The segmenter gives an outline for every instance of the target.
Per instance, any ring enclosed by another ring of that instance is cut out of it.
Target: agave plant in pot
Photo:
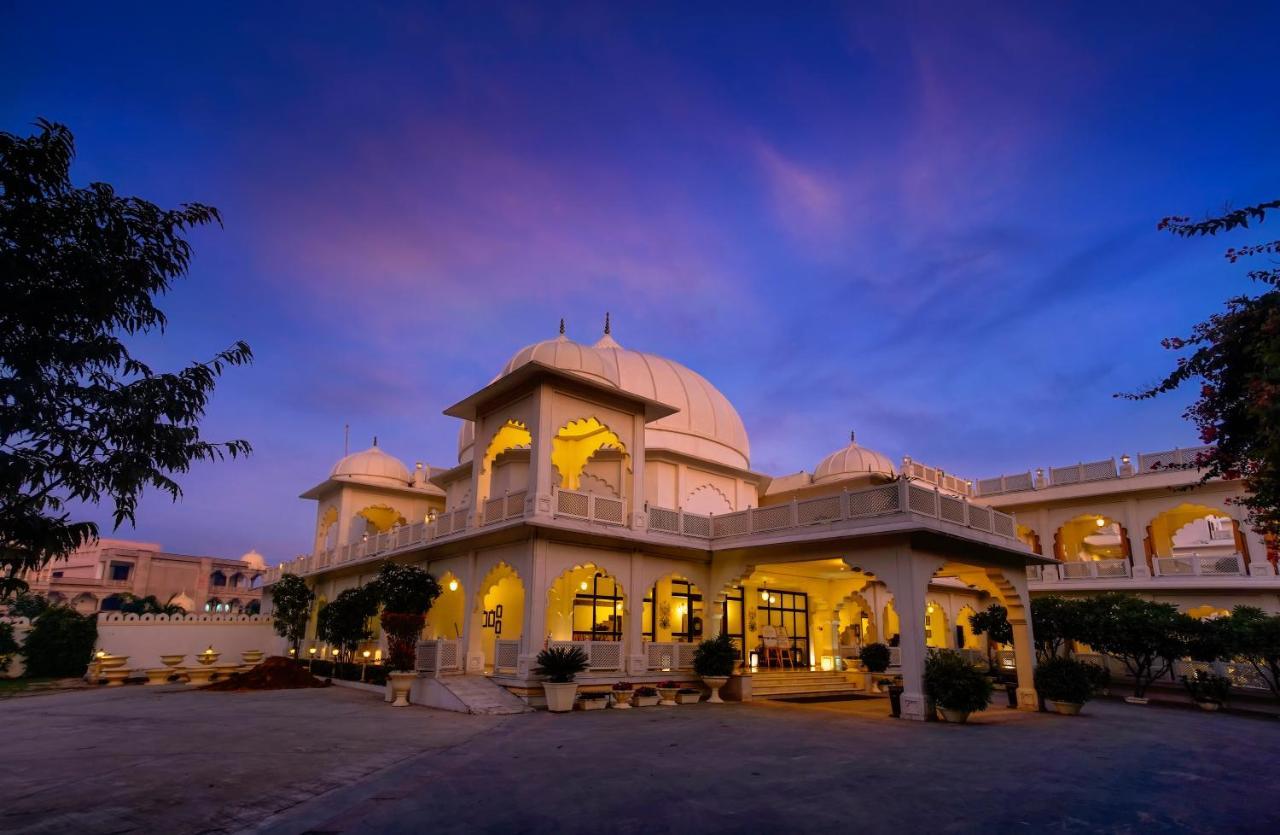
[[[972,712],[986,710],[994,688],[990,679],[972,665],[955,650],[940,650],[930,654],[926,661],[924,680],[926,694],[948,722],[965,723]]]
[[[428,572],[416,566],[385,562],[372,585],[382,606],[380,622],[387,637],[390,674],[389,679],[394,699],[393,706],[407,706],[409,693],[415,674],[416,645],[426,622],[426,615],[442,590],[435,578]]]
[[[738,650],[732,639],[724,632],[715,637],[701,642],[695,652],[693,662],[694,670],[701,678],[710,691],[709,703],[719,704],[723,703],[718,691],[729,681],[738,659]]]
[[[588,659],[585,653],[577,646],[555,647],[542,650],[536,658],[537,666],[533,672],[548,677],[543,684],[548,710],[552,712],[570,712],[573,708],[577,687],[574,681],[577,674],[587,669]]]

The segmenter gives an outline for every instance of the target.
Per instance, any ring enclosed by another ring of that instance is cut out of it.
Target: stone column
[[[647,659],[643,645],[643,601],[646,590],[640,585],[643,574],[644,556],[638,551],[631,552],[629,579],[625,591],[623,648],[627,672],[631,675],[641,675],[647,671]]]
[[[1031,622],[1030,596],[1027,591],[1025,575],[1011,571],[1002,573],[1005,581],[1001,590],[1005,592],[1004,604],[1008,612],[1008,619],[1013,631],[1015,661],[1018,683],[1017,691],[1018,709],[1035,712],[1039,710],[1039,699],[1034,683],[1035,658],[1034,639]]]
[[[900,623],[900,634],[899,648],[904,691],[901,698],[902,718],[922,721],[928,718],[928,709],[923,680],[925,660],[927,655],[923,623],[928,585],[934,573],[944,564],[943,560],[921,553],[917,553],[906,547],[896,548],[892,564],[883,572],[879,572],[891,592]]]
[[[481,591],[477,586],[481,579],[477,577],[477,556],[475,550],[468,553],[466,568],[462,572],[461,580],[464,597],[464,612],[461,641],[465,660],[466,673],[483,674],[485,659],[481,645],[481,630],[475,628],[475,610],[482,605]]]
[[[1127,544],[1130,552],[1131,568],[1132,576],[1136,578],[1146,578],[1151,576],[1151,570],[1148,563],[1144,544],[1145,532],[1145,527],[1139,514],[1137,500],[1132,498],[1125,501],[1123,514],[1124,524],[1127,534]]]
[[[522,649],[518,666],[518,675],[523,678],[530,678],[532,669],[536,666],[536,656],[543,648],[546,632],[546,612],[548,588],[546,541],[537,537],[532,543],[530,564],[531,568],[526,586],[526,602],[524,623],[522,629],[521,645]]]

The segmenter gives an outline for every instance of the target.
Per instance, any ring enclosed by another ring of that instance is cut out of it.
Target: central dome
[[[412,479],[405,464],[397,458],[383,452],[376,444],[371,448],[345,456],[336,463],[330,473],[330,479],[351,480],[368,483],[392,485],[402,487],[407,485]]]
[[[816,467],[813,478],[815,484],[847,480],[868,480],[875,482],[890,480],[896,476],[896,471],[891,460],[883,454],[857,444],[854,435],[850,432],[850,444],[826,456]]]
[[[725,396],[702,376],[678,362],[652,354],[625,350],[607,332],[593,347],[577,343],[563,336],[531,345],[516,353],[503,369],[502,376],[533,360],[613,386],[626,392],[672,406],[679,411],[646,425],[646,448],[669,449],[702,459],[741,469],[749,467],[749,441],[741,418]],[[467,420],[459,430],[459,463],[472,459],[475,425]]]

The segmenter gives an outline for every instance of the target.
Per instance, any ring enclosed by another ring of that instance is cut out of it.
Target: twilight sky
[[[223,378],[204,428],[212,439],[247,437],[257,450],[249,461],[200,466],[186,478],[184,502],[144,501],[137,530],[117,533],[184,552],[237,555],[254,546],[275,562],[310,548],[315,506],[295,496],[323,478],[342,451],[344,422],[358,450],[376,433],[383,447],[410,463],[455,464],[457,424],[439,411],[482,385],[523,345],[552,336],[562,315],[573,338],[594,342],[607,309],[623,346],[668,355],[703,373],[737,405],[751,437],[753,468],[773,475],[809,469],[856,428],[861,442],[896,458],[906,454],[973,478],[1196,442],[1178,398],[1134,405],[1111,396],[1156,378],[1171,361],[1158,339],[1187,329],[1248,282],[1219,256],[1229,241],[1180,241],[1156,232],[1158,218],[1274,199],[1280,191],[1280,113],[1274,36],[1280,17],[1275,3],[1049,4],[804,4],[800,14],[694,4],[356,4],[161,5],[0,3],[0,129],[23,132],[38,115],[68,124],[78,137],[77,183],[101,180],[164,205],[198,200],[221,208],[226,228],[197,232],[194,269],[164,302],[171,329],[140,346],[145,359],[173,368],[246,338],[258,361]]]

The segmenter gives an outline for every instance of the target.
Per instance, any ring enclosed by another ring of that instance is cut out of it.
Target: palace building
[[[1078,594],[1119,587],[1171,600],[1194,612],[1215,612],[1241,601],[1279,610],[1280,579],[1262,541],[1242,527],[1229,499],[1241,488],[1223,481],[1193,487],[1195,472],[1165,467],[1192,453],[1168,452],[1121,463],[1100,462],[972,482],[905,457],[899,465],[853,438],[807,471],[777,477],[751,469],[749,439],[736,409],[707,379],[673,360],[623,348],[607,328],[593,346],[560,336],[519,350],[489,384],[444,410],[461,421],[454,467],[408,466],[377,446],[341,458],[325,480],[301,495],[318,503],[312,552],[267,572],[267,587],[286,572],[304,576],[317,593],[317,610],[343,590],[368,581],[384,558],[424,565],[445,589],[430,613],[419,655],[420,669],[479,677],[536,702],[535,656],[546,646],[578,644],[591,661],[583,682],[654,681],[690,670],[695,643],[722,631],[732,636],[753,676],[755,696],[831,693],[862,685],[847,667],[865,642],[887,642],[903,679],[903,715],[924,718],[923,665],[930,646],[985,652],[985,641],[970,630],[968,616],[996,602],[1007,607],[1016,638],[1007,663],[1017,671],[1019,705],[1035,710],[1029,595],[1044,591]]]

